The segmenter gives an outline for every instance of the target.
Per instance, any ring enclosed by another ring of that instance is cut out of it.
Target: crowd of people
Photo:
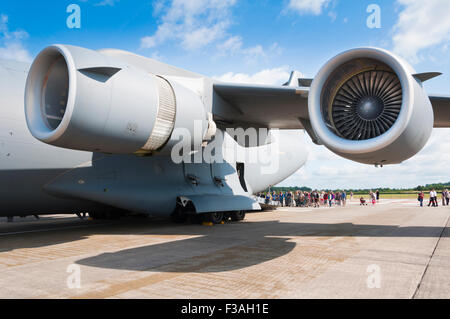
[[[312,192],[300,191],[293,192],[289,191],[285,192],[271,192],[258,194],[261,198],[265,198],[265,203],[268,204],[273,203],[277,206],[284,207],[314,207],[316,208],[326,206],[332,207],[333,206],[341,206],[345,207],[349,196],[352,201],[354,195],[351,191],[349,195],[344,191],[339,191],[335,192],[331,191],[315,191],[310,191]]]
[[[428,207],[432,206],[433,207],[437,207],[439,206],[438,199],[438,194],[436,190],[432,189],[429,194],[429,200]],[[449,206],[450,202],[450,193],[447,188],[440,193],[441,194],[442,206]],[[425,194],[422,190],[418,195],[418,200],[419,202],[421,207],[423,207],[425,198]]]
[[[283,191],[272,191],[265,193],[260,193],[259,197],[263,199],[266,204],[282,207],[315,207],[313,208],[340,206],[345,207],[347,203],[347,200],[353,200],[354,196],[353,192],[339,191],[316,191]],[[363,196],[359,197],[359,201],[360,205],[365,206],[370,204],[375,205],[380,201],[380,192],[378,191],[370,191],[367,197]],[[429,194],[429,198],[428,207],[439,207],[438,192],[434,189],[432,189]],[[439,192],[443,206],[450,206],[450,193],[448,189],[446,189],[441,192]],[[425,193],[422,191],[418,193],[418,200],[422,208],[424,206],[425,198]]]

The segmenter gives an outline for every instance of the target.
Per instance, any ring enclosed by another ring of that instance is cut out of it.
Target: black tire
[[[237,221],[241,221],[245,219],[246,213],[245,211],[235,211],[237,212],[232,212],[230,215],[231,220],[236,222]]]
[[[202,216],[204,222],[211,222],[214,224],[220,224],[224,219],[224,213],[222,212],[214,212],[216,213],[211,213],[205,214]]]
[[[188,217],[186,213],[181,209],[177,209],[174,214],[171,215],[171,221],[175,223],[184,223],[187,221]]]

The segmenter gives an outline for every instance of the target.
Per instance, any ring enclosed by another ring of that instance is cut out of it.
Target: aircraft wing
[[[287,129],[304,129],[300,119],[308,119],[308,97],[309,89],[305,88],[284,86],[244,85],[225,83],[216,83],[214,86],[214,94],[213,113],[218,124],[222,124],[227,127],[231,126],[252,127],[261,127]]]
[[[214,94],[213,113],[218,124],[227,127],[261,127],[287,129],[304,129],[309,130],[308,98],[309,88],[303,87],[279,86],[255,85],[227,83],[216,83],[214,86]],[[433,127],[450,127],[450,96],[445,96],[431,95],[430,99],[433,105],[435,122]]]
[[[450,127],[450,96],[443,96],[431,95],[430,100],[433,106],[434,116],[434,127],[439,128],[441,128]]]

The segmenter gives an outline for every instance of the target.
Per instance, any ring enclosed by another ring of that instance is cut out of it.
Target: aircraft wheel
[[[245,211],[235,211],[237,212],[232,212],[230,216],[231,220],[234,221],[241,221],[245,219],[246,213]]]
[[[172,222],[177,223],[184,223],[186,222],[188,218],[187,214],[180,209],[177,209],[174,214],[172,214],[170,218]]]
[[[215,224],[220,224],[224,219],[224,213],[222,212],[214,212],[216,213],[212,213],[204,214],[203,219],[206,222],[211,222]]]

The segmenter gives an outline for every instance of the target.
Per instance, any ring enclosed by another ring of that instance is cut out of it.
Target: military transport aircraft
[[[307,159],[307,150],[299,130],[305,130],[316,144],[323,145],[340,156],[361,163],[380,166],[400,163],[418,153],[427,142],[434,127],[450,127],[450,97],[428,95],[421,84],[441,73],[417,73],[404,60],[385,50],[376,48],[360,48],[347,51],[328,61],[314,79],[301,78],[295,70],[286,84],[281,86],[244,85],[225,83],[124,51],[109,49],[97,51],[66,45],[54,45],[44,49],[31,65],[8,61],[0,61],[0,216],[17,216],[88,212],[92,218],[110,218],[126,212],[173,217],[179,221],[192,214],[216,223],[226,219],[243,220],[246,211],[261,209],[252,195],[280,182],[302,167]]]

